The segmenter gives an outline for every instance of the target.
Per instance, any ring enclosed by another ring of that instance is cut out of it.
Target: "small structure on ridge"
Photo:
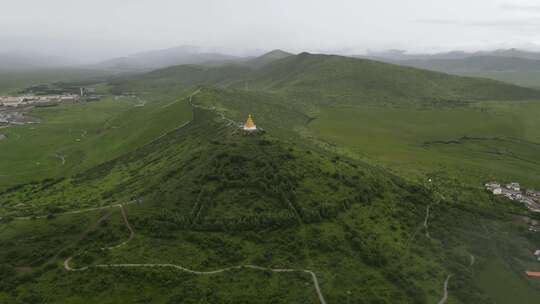
[[[243,127],[243,130],[248,131],[256,131],[257,129],[257,128],[253,121],[252,116],[253,115],[249,114],[246,122]]]

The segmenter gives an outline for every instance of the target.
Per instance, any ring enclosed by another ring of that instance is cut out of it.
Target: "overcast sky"
[[[94,60],[180,45],[195,45],[237,53],[280,48],[291,51],[361,53],[368,49],[377,50],[396,48],[419,52],[427,51],[431,52],[458,49],[472,50],[504,47],[537,48],[540,43],[540,1],[535,0],[350,0],[109,0],[0,0],[0,52],[27,50]]]

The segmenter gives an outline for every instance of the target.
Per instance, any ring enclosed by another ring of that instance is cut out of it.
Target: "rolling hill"
[[[252,59],[247,60],[246,63],[250,66],[258,68],[258,67],[262,67],[275,61],[286,58],[293,55],[293,54],[286,52],[282,50],[276,49],[260,56]]]
[[[540,183],[537,175],[540,135],[537,117],[540,91],[490,80],[462,77],[362,59],[303,53],[291,56],[280,52],[263,65],[239,63],[218,66],[178,65],[138,75],[116,77],[106,85],[111,95],[134,96],[148,103],[105,120],[84,148],[89,151],[106,150],[107,156],[75,171],[37,180],[26,180],[0,192],[0,247],[8,249],[0,251],[0,303],[58,302],[89,303],[139,302],[192,303],[436,303],[449,293],[449,303],[534,303],[540,300],[540,285],[524,277],[523,270],[538,265],[529,252],[540,239],[527,229],[533,216],[522,206],[493,196],[481,187],[486,178],[501,180],[518,178],[531,187]],[[238,127],[251,112],[261,132],[247,134]],[[26,148],[12,150],[12,157],[21,156]],[[130,147],[109,145],[117,141]],[[513,287],[501,294],[504,285]]]
[[[428,55],[416,54],[411,55],[401,52],[375,53],[366,57],[377,60],[396,64],[452,74],[457,75],[488,78],[524,86],[537,88],[540,87],[540,53],[524,51],[515,49],[509,49],[507,50],[500,50],[470,53],[464,52],[454,52]]]
[[[95,64],[94,67],[101,69],[109,69],[119,71],[138,71],[151,70],[174,65],[187,64],[218,64],[239,59],[238,57],[212,52],[208,52],[196,47],[188,46],[179,46],[179,47],[143,52],[124,57],[111,59]]]
[[[481,302],[486,299],[473,287],[467,259],[445,249],[464,243],[464,235],[446,226],[459,214],[461,228],[468,226],[470,233],[480,233],[473,219],[482,209],[471,205],[463,211],[465,202],[443,201],[439,194],[364,163],[356,161],[304,144],[293,144],[265,133],[247,134],[203,105],[232,93],[237,102],[248,103],[252,92],[240,98],[235,92],[204,88],[194,99],[194,120],[185,127],[173,131],[134,151],[74,176],[18,186],[1,193],[4,229],[0,235],[0,243],[10,251],[2,251],[0,259],[10,263],[3,267],[0,295],[4,301],[35,301],[54,302],[69,298],[74,301],[97,302],[121,298],[125,301],[172,301],[177,298],[197,302],[206,290],[213,289],[218,293],[204,296],[213,301],[264,303],[271,297],[276,303],[303,302],[318,302],[315,290],[306,276],[279,276],[245,270],[215,275],[200,283],[197,275],[147,269],[100,269],[101,265],[134,265],[138,263],[165,263],[204,271],[239,265],[293,269],[310,269],[319,279],[324,300],[329,303],[387,301],[400,303],[431,302],[439,298],[439,290],[449,270],[461,279],[461,290],[453,295],[457,300]],[[125,221],[136,234],[124,246],[117,248],[113,245],[127,237],[119,217],[104,209],[70,215],[67,211],[134,201],[140,202],[122,208],[129,210]],[[429,233],[435,240],[414,233],[422,225],[428,205],[435,214]],[[144,294],[133,292],[129,282],[139,282],[141,275],[149,278]],[[78,228],[63,232],[64,238],[58,238],[59,231],[77,223],[89,225],[87,233]],[[272,285],[262,289],[252,288],[253,281],[272,281]],[[503,209],[494,209],[488,215],[504,219]],[[159,291],[163,281],[176,282],[183,280],[181,284],[166,284],[168,292]],[[27,270],[26,279],[11,275],[23,268]],[[59,264],[81,271],[57,271]],[[477,192],[484,203],[491,204],[488,195]],[[213,280],[225,280],[234,275],[233,282],[216,284]],[[48,219],[23,219],[49,213]],[[117,286],[112,292],[103,286],[113,283]],[[39,238],[33,238],[35,227],[40,227]],[[287,282],[289,286],[275,285],[275,280]],[[113,246],[106,252],[98,249],[104,246]],[[183,287],[194,284],[196,292]],[[486,253],[471,249],[481,257]],[[10,291],[10,286],[18,286],[16,291]],[[91,228],[94,221],[102,223]],[[34,228],[25,225],[30,220]],[[55,246],[48,245],[54,238]]]
[[[339,56],[303,53],[286,57],[268,63],[260,68],[250,68],[244,65],[230,64],[217,67],[187,66],[176,66],[158,70],[132,78],[120,79],[116,84],[130,84],[133,79],[139,86],[149,82],[155,87],[185,86],[190,87],[195,83],[243,88],[247,82],[250,88],[254,90],[291,94],[297,99],[312,102],[337,103],[441,103],[456,104],[482,100],[515,100],[534,99],[540,97],[540,91],[516,86],[500,82],[483,79],[459,77],[369,60],[351,58]]]

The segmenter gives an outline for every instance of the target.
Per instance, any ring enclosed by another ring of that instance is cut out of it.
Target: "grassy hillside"
[[[255,58],[249,60],[245,63],[252,67],[259,68],[274,62],[275,61],[283,59],[293,55],[293,54],[277,49],[272,51]]]
[[[119,299],[133,301],[189,302],[263,303],[318,302],[317,297],[308,276],[300,274],[280,274],[241,269],[229,273],[201,276],[164,269],[110,269],[90,268],[86,271],[68,272],[59,269],[70,256],[71,268],[101,264],[146,263],[168,263],[199,270],[210,270],[244,264],[282,268],[309,269],[317,274],[327,303],[365,302],[430,303],[439,300],[446,275],[451,273],[457,278],[452,286],[451,301],[483,303],[489,302],[472,281],[468,254],[474,254],[481,263],[497,252],[494,246],[500,241],[510,247],[508,232],[514,237],[512,245],[523,241],[526,236],[510,226],[511,219],[505,212],[521,212],[516,208],[495,202],[484,192],[471,189],[453,194],[414,184],[363,163],[312,147],[283,141],[269,133],[246,134],[212,111],[196,108],[193,122],[132,152],[70,178],[50,180],[20,186],[1,193],[3,222],[0,232],[0,245],[10,250],[0,252],[0,260],[10,262],[3,266],[0,296],[6,302],[56,302],[68,299],[75,303],[113,302]],[[136,198],[140,203],[125,206],[131,226],[137,234],[125,246],[105,251],[98,249],[124,241],[130,235],[122,223],[121,213],[112,208],[78,214],[61,214],[66,211],[128,201]],[[193,100],[198,105],[211,104],[223,91],[203,89]],[[477,242],[483,233],[478,221],[493,231],[493,239]],[[48,219],[18,220],[10,217],[49,214]],[[428,205],[433,213],[428,228],[422,228]],[[535,301],[539,294],[530,286],[527,300]],[[478,203],[473,205],[468,204],[468,195],[477,195]],[[259,115],[261,121],[270,121],[270,114]],[[102,216],[106,216],[98,226],[93,225]],[[112,284],[118,287],[111,293],[108,287]],[[145,293],[135,292],[144,287]],[[446,201],[443,196],[455,197]]]
[[[130,110],[110,100],[94,107],[120,107],[116,115],[91,115],[92,139],[69,146],[78,170],[39,176],[31,183],[29,174],[18,184],[0,192],[0,247],[10,249],[0,252],[0,300],[7,303],[32,302],[112,303],[116,302],[213,303],[319,303],[310,271],[315,273],[327,303],[435,303],[442,298],[444,282],[450,274],[448,303],[534,303],[540,301],[540,284],[524,277],[524,270],[539,267],[531,253],[540,243],[539,235],[528,230],[527,218],[532,216],[521,206],[488,194],[481,187],[486,178],[516,179],[528,186],[540,187],[537,173],[540,136],[536,117],[539,112],[538,91],[487,80],[458,77],[370,61],[333,56],[302,54],[279,59],[258,69],[230,64],[222,67],[177,66],[111,81],[111,93],[129,92],[139,96]],[[249,135],[237,128],[250,112],[262,132]],[[85,115],[69,111],[61,115],[52,113],[47,122],[73,114],[69,126]],[[9,157],[30,152],[32,142],[11,151]],[[209,274],[191,273],[170,264],[200,271],[226,270]],[[185,97],[193,91],[193,112]],[[261,268],[227,268],[253,264]],[[77,272],[65,271],[66,266],[83,269]],[[294,272],[273,271],[283,268],[301,270]],[[34,130],[46,135],[48,126]],[[148,264],[170,265],[151,268]],[[121,208],[114,204],[130,202]]]
[[[507,104],[492,102],[457,108],[416,109],[359,107],[346,107],[322,109],[319,115],[308,127],[312,134],[324,142],[345,150],[350,154],[373,159],[394,171],[415,176],[424,176],[430,172],[443,171],[448,175],[458,177],[464,181],[478,185],[487,180],[518,180],[531,187],[539,187],[540,181],[536,173],[540,168],[540,139],[539,126],[533,117],[540,112],[539,102]]]
[[[397,64],[425,69],[458,75],[489,78],[519,85],[536,88],[540,87],[540,61],[538,60],[514,57],[488,56],[475,56],[471,57],[456,59],[437,59],[409,60],[393,61]]]
[[[540,97],[539,91],[524,88],[489,80],[451,76],[450,75],[409,68],[367,60],[328,55],[315,55],[304,53],[295,56],[291,56],[266,66],[254,80],[252,87],[290,94],[296,98],[312,102],[335,103],[446,103],[456,104],[480,100],[505,100],[528,99]]]
[[[6,161],[0,162],[0,189],[19,183],[73,174],[124,154],[185,123],[191,119],[191,110],[184,96],[180,95],[177,100],[162,98],[149,103],[140,98],[118,98],[108,97],[98,102],[83,104],[66,104],[56,107],[39,108],[32,111],[30,115],[37,117],[42,121],[38,124],[18,126],[2,129],[1,133],[7,135],[6,139],[0,141],[0,157]],[[147,103],[141,107],[142,102]]]

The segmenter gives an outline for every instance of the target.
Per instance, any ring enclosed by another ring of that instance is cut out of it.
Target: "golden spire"
[[[244,130],[250,130],[248,131],[255,130],[256,130],[256,126],[253,121],[252,116],[253,115],[249,114],[246,122],[244,126]]]

